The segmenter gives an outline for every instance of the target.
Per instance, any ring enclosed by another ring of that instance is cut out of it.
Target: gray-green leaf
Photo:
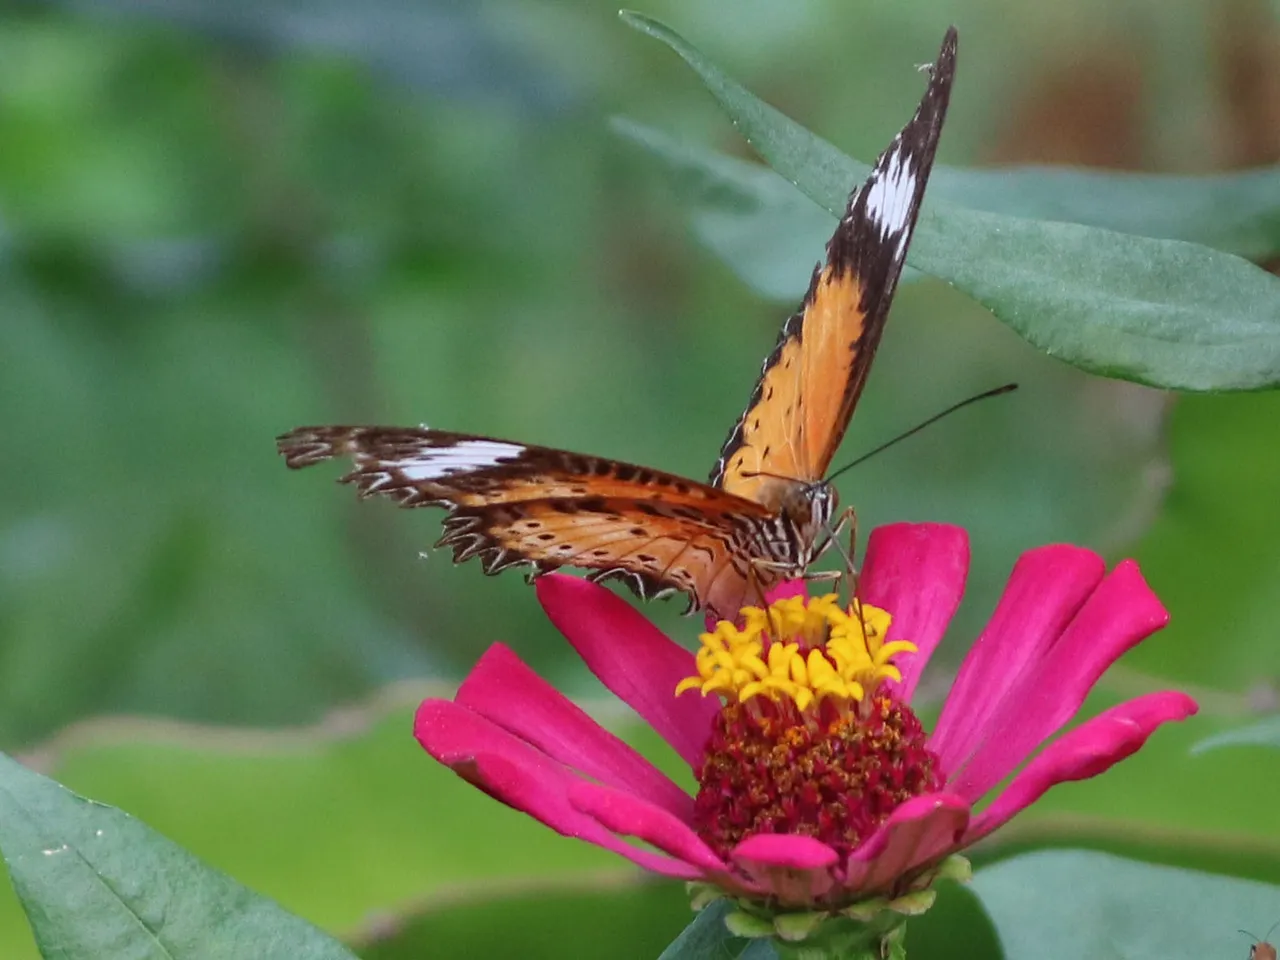
[[[1131,861],[1104,854],[1082,851],[1048,851],[1016,857],[976,873],[971,887],[994,922],[1006,957],[1034,957],[1038,960],[1097,960],[1104,957],[1131,960],[1204,960],[1211,957],[1247,956],[1248,945],[1238,928],[1266,930],[1280,905],[1280,888],[1260,883]]]
[[[84,799],[0,753],[0,850],[45,960],[101,960],[106,957],[139,960],[272,960],[354,960],[353,955],[328,935],[239,884],[118,809]]]
[[[1045,353],[1091,372],[1167,388],[1191,390],[1256,390],[1280,383],[1280,280],[1238,257],[1186,241],[1143,237],[1071,223],[1024,219],[932,200],[923,211],[909,258],[912,265],[963,290]],[[755,97],[665,26],[635,14],[623,13],[627,23],[667,44],[691,66],[749,141],[777,172],[833,215],[842,210],[849,188],[865,176],[866,168]]]

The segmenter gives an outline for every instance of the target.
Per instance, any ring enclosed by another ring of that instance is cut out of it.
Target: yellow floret
[[[772,603],[767,609],[748,607],[741,610],[742,628],[728,621],[719,621],[712,632],[702,633],[695,661],[698,674],[680,681],[676,695],[691,689],[723,696],[727,702],[743,702],[762,696],[775,700],[791,700],[802,711],[829,698],[844,701],[861,701],[885,680],[901,681],[901,673],[891,661],[898,654],[916,652],[916,646],[908,641],[884,642],[892,620],[888,611],[858,602],[848,610],[840,607],[835,594],[812,598],[792,597]]]

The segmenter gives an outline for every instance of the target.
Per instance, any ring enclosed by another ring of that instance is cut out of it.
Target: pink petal
[[[803,579],[795,579],[780,582],[765,592],[765,603],[769,604],[796,596],[805,597],[809,596],[809,582]]]
[[[851,893],[890,892],[900,878],[922,867],[938,861],[957,848],[969,822],[970,806],[963,798],[950,794],[940,793],[915,797],[896,808],[875,834],[850,856],[847,866],[846,886]]]
[[[465,779],[502,803],[531,816],[565,836],[581,839],[619,854],[647,869],[670,876],[693,880],[702,874],[694,866],[623,843],[593,818],[575,809],[568,799],[569,790],[582,780],[531,746],[481,716],[447,700],[425,700],[415,715],[414,734],[429,754]]]
[[[827,845],[811,837],[780,834],[757,834],[739,843],[730,854],[734,862],[762,891],[789,905],[814,903],[827,895],[838,883],[833,871],[839,860],[837,852]]]
[[[532,670],[502,643],[491,646],[460,687],[455,702],[494,722],[560,762],[606,784],[644,796],[680,817],[692,815],[693,799],[631,747],[605,729]]]
[[[908,640],[917,645],[918,653],[898,658],[903,680],[897,686],[902,702],[909,702],[930,657],[943,637],[963,595],[969,563],[968,538],[964,529],[951,525],[897,523],[876,528],[870,535],[860,582],[861,595],[868,603],[886,610],[894,617],[887,640]]]
[[[708,872],[723,872],[728,868],[697,835],[688,823],[665,810],[640,798],[618,790],[583,781],[575,784],[570,791],[569,798],[574,808],[592,817],[613,833],[640,839],[684,862]]]
[[[944,765],[952,773],[948,788],[974,801],[1009,774],[1041,743],[1074,716],[1091,688],[1108,666],[1134,645],[1167,623],[1168,614],[1145,582],[1135,562],[1126,560],[1104,579],[1059,639],[1020,685],[1016,694],[1004,697],[998,709],[987,724],[967,766],[957,771]]]
[[[765,867],[777,867],[799,870],[819,870],[832,868],[838,863],[839,857],[836,851],[825,843],[809,836],[781,834],[756,834],[740,842],[730,854],[733,859],[744,866]]]
[[[1139,749],[1159,726],[1171,721],[1180,721],[1196,713],[1199,708],[1194,700],[1179,692],[1162,692],[1145,695],[1112,708],[1074,729],[1049,746],[1026,766],[985,810],[975,818],[963,841],[967,845],[992,832],[1035,801],[1055,784],[1096,776]]]
[[[1091,551],[1064,545],[1050,545],[1025,552],[1016,563],[993,616],[965,658],[928,745],[940,756],[942,769],[951,774],[960,769],[978,745],[987,723],[1004,701],[1022,697],[1022,686],[1105,575],[1103,560]]]
[[[608,689],[630,706],[694,768],[699,767],[720,701],[689,690],[678,699],[673,692],[680,681],[696,674],[694,655],[669,639],[626,602],[598,584],[565,575],[549,574],[536,579],[537,596],[552,623],[563,633],[587,665]]]

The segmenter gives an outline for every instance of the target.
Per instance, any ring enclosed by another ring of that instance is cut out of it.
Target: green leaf
[[[1238,928],[1267,929],[1280,901],[1280,887],[1137,862],[1085,851],[1041,852],[1018,857],[978,872],[971,886],[991,916],[1007,956],[1055,960],[1118,958],[1129,960],[1202,960],[1209,957],[1244,956],[1247,946]]]
[[[742,943],[728,931],[725,923],[726,917],[736,909],[731,900],[721,899],[710,904],[698,913],[694,919],[660,956],[659,960],[692,960],[719,955],[735,944]]]
[[[100,960],[105,957],[158,958],[288,958],[292,960],[350,960],[352,954],[327,935],[217,871],[120,810],[81,797],[0,754],[0,849],[45,960]]]
[[[616,855],[585,842],[561,836],[532,817],[499,804],[426,755],[411,735],[413,708],[426,696],[452,696],[451,687],[405,684],[360,707],[350,706],[314,727],[278,732],[199,727],[169,722],[100,721],[83,724],[42,751],[58,779],[77,791],[127,809],[208,863],[282,904],[286,909],[348,941],[368,942],[390,909],[492,903],[532,890],[552,899],[590,883],[593,889],[615,888],[638,874]],[[28,960],[36,955],[13,897],[0,896],[0,958]],[[585,702],[591,714],[652,754],[662,746],[654,733],[634,720],[621,722],[623,711],[615,700]],[[644,960],[651,960],[691,917],[682,896],[666,934]],[[669,773],[688,772],[667,747],[662,760]]]
[[[1239,746],[1264,746],[1280,749],[1280,717],[1273,716],[1248,726],[1222,732],[1204,739],[1194,745],[1191,752],[1194,756],[1224,747]]]
[[[695,236],[726,263],[743,282],[768,298],[793,304],[802,298],[815,263],[822,258],[823,246],[834,228],[834,217],[769,168],[675,140],[654,129],[627,118],[615,117],[609,122],[613,131],[661,160],[689,217]],[[906,270],[903,280],[918,279],[918,271]]]
[[[996,171],[941,167],[935,166],[928,195],[972,208],[1021,217],[1065,221],[1141,235],[1194,242],[1252,259],[1267,258],[1280,250],[1280,169],[1198,177],[1094,172],[1062,168],[1010,168]],[[675,139],[643,123],[621,116],[610,119],[611,130],[662,160],[687,208],[695,234],[747,283],[763,295],[783,301],[797,301],[807,288],[808,276],[835,224],[834,215],[796,190],[794,186],[770,168]],[[849,158],[851,175],[866,176],[870,167]],[[906,279],[918,278],[918,272],[908,271]]]
[[[1098,171],[1054,166],[1033,166],[992,169],[969,169],[936,166],[929,185],[935,199],[960,206],[1015,217],[1076,223],[1123,233],[1197,243],[1252,260],[1266,259],[1280,251],[1280,166],[1201,176]]]
[[[1280,280],[1237,257],[1193,243],[1129,235],[1078,224],[1016,218],[931,200],[923,212],[909,258],[912,265],[970,295],[1039,349],[1087,371],[1161,387],[1189,390],[1257,390],[1280,382]],[[727,77],[675,33],[656,21],[624,11],[623,18],[630,25],[666,43],[693,68],[745,136],[775,170],[835,216],[839,214],[851,185],[861,180],[867,170]]]

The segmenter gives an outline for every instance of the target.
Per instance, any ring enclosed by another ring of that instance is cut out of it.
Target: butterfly
[[[740,418],[728,435],[707,484],[646,467],[549,448],[426,427],[332,426],[300,427],[277,438],[288,467],[300,468],[338,457],[350,457],[355,468],[340,480],[355,485],[361,497],[385,496],[405,507],[438,506],[448,511],[437,547],[451,547],[455,563],[478,557],[486,574],[527,564],[530,578],[563,566],[585,569],[592,580],[622,579],[643,599],[681,591],[689,596],[689,610],[704,608],[720,618],[732,618],[776,582],[801,576],[834,541],[851,511],[834,521],[838,501],[834,487],[823,479],[853,414],[874,357],[904,263],[936,151],[954,77],[957,35],[953,27],[946,35],[915,114],[876,161],[869,178],[854,189],[798,311],[786,321]]]

